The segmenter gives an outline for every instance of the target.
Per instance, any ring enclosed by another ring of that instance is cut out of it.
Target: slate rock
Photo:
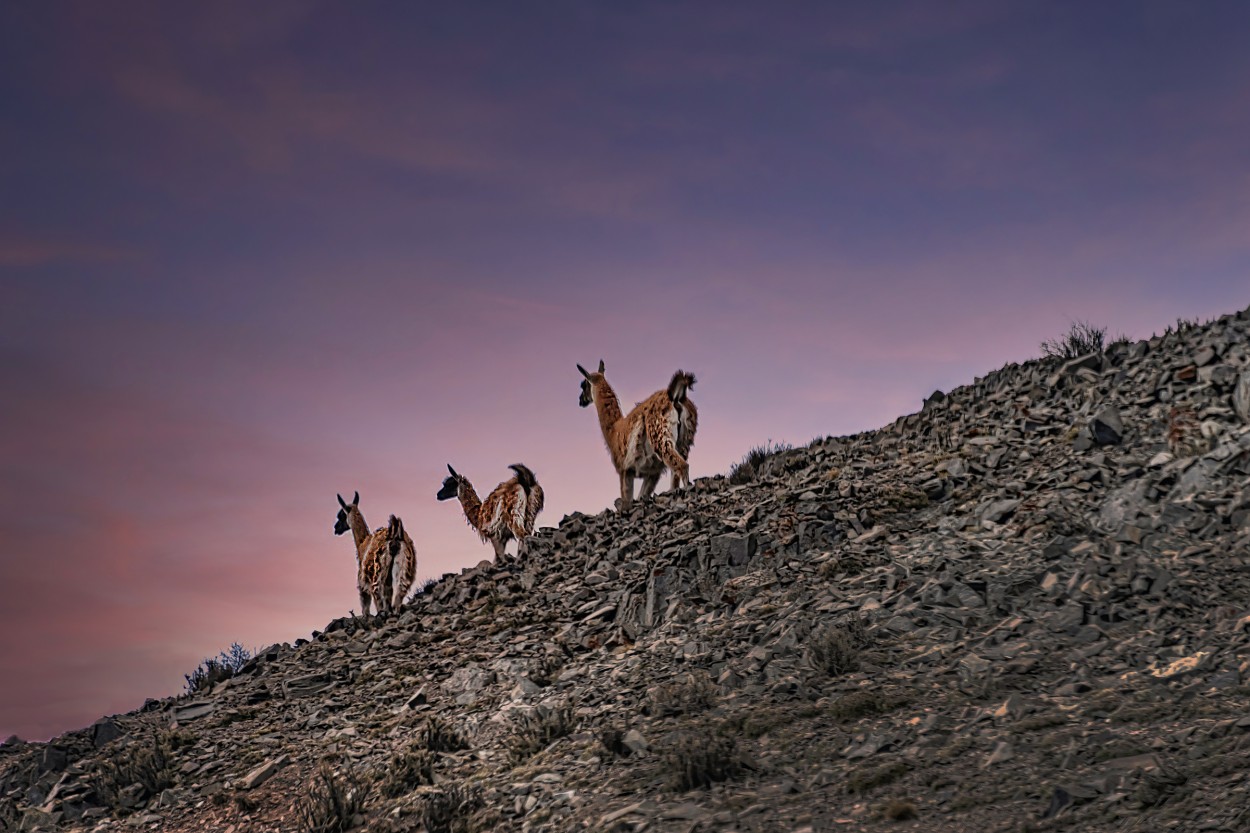
[[[1124,433],[1124,428],[1119,410],[1113,407],[1107,407],[1098,413],[1089,423],[1090,434],[1094,442],[1099,445],[1113,445],[1121,443]]]

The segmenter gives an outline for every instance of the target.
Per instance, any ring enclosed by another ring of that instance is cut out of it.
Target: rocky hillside
[[[541,532],[525,558],[448,575],[387,623],[334,622],[311,640],[272,647],[207,695],[161,701],[44,744],[11,743],[0,749],[0,830],[323,831],[783,831],[1250,831],[1250,314],[1249,310],[1211,323],[1068,361],[1012,365],[944,395],[879,431],[823,441],[767,459],[753,482],[736,486],[718,476],[620,515],[572,516]]]

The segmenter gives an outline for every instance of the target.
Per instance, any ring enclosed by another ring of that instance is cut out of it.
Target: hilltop
[[[621,514],[572,515],[538,533],[525,556],[448,575],[384,623],[336,620],[308,641],[272,646],[207,694],[158,701],[48,742],[0,746],[0,830],[304,831],[783,831],[1250,830],[1250,309],[1211,322],[1074,358],[1012,365],[926,401],[922,410],[873,432],[823,440],[769,457],[749,484],[708,477]]]

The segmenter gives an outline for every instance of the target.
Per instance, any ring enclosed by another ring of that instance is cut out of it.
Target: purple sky
[[[1250,302],[1250,4],[1231,2],[752,4],[652,3],[180,3],[176,2],[0,4],[0,491],[0,733],[40,739],[181,688],[183,673],[235,640],[252,647],[297,638],[357,605],[351,542],[331,535],[338,492],[358,491],[371,524],[399,512],[417,544],[421,579],[489,557],[454,506],[433,500],[448,461],[485,492],[525,461],[547,489],[546,526],[570,511],[600,512],[618,488],[592,413],[579,409],[576,364],[603,360],[623,402],[640,401],[680,367],[696,371],[702,430],[691,458],[693,477],[723,472],[753,444],[870,429],[917,408],[925,395],[1036,352],[1077,318],[1142,338],[1178,317],[1211,317]]]

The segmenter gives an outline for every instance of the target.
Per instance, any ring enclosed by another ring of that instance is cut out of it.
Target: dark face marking
[[[337,515],[336,523],[334,529],[334,533],[336,536],[342,534],[350,529],[347,519],[347,513],[345,509],[340,509]]]
[[[581,383],[579,402],[579,406],[584,408],[593,403],[592,386],[588,379],[584,379]]]
[[[452,498],[457,497],[459,484],[456,478],[448,476],[444,481],[441,488],[436,496],[439,501],[443,501]]]

